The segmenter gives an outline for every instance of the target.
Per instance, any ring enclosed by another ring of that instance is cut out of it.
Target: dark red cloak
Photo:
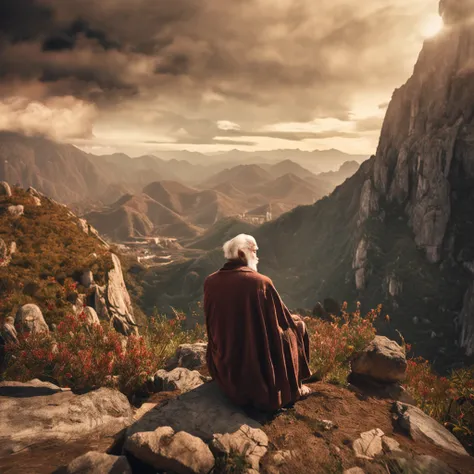
[[[303,322],[296,321],[282,301],[271,280],[236,261],[229,261],[222,269],[208,277],[204,284],[204,305],[208,338],[207,361],[210,374],[217,382],[225,394],[237,405],[248,405],[267,410],[275,410],[297,400],[300,395],[301,380],[308,378],[311,374],[309,367],[309,342]]]

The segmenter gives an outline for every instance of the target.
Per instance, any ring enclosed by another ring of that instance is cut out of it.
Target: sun
[[[425,38],[430,38],[436,36],[443,28],[444,24],[442,19],[439,15],[433,14],[424,21],[421,26],[421,35]]]

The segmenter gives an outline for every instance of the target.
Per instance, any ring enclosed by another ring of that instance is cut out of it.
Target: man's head
[[[259,259],[256,255],[258,248],[255,238],[249,235],[241,234],[224,243],[223,249],[225,257],[230,260],[240,260],[246,264],[250,268],[256,272]]]

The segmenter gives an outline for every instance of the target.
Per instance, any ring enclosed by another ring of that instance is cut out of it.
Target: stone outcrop
[[[362,238],[357,246],[354,257],[352,267],[355,272],[355,281],[357,290],[364,290],[366,286],[367,270],[367,261],[369,244],[366,238]]]
[[[165,370],[158,370],[154,376],[152,386],[154,392],[169,391],[180,390],[182,393],[187,392],[196,388],[203,384],[208,379],[195,370],[191,371],[183,367],[178,367],[169,372]]]
[[[202,440],[183,431],[177,433],[170,427],[158,427],[154,432],[143,432],[137,433],[127,439],[124,448],[125,452],[131,453],[136,458],[144,462],[159,471],[171,471],[177,474],[208,474],[214,466],[215,460],[209,448]]]
[[[0,196],[7,197],[11,197],[12,195],[11,189],[8,183],[4,181],[1,181],[0,184]]]
[[[133,309],[130,296],[124,282],[121,264],[119,259],[115,254],[111,254],[113,264],[113,268],[108,272],[106,285],[102,287],[95,285],[94,306],[99,318],[110,322],[117,331],[124,335],[137,334],[138,330],[135,322]]]
[[[170,426],[176,431],[185,431],[208,442],[213,440],[215,434],[233,433],[245,425],[257,429],[263,428],[259,423],[248,416],[240,409],[231,403],[221,392],[215,382],[203,384],[203,385],[170,401],[165,405],[157,407],[146,414],[127,430],[127,436],[140,432],[152,431],[161,426]]]
[[[132,409],[126,397],[120,392],[104,388],[81,395],[75,395],[69,390],[65,391],[59,387],[35,380],[27,383],[11,382],[0,383],[0,456],[21,451],[46,442],[73,442],[80,439],[89,437],[94,434],[109,435],[114,435],[131,423],[132,419]]]
[[[68,465],[64,471],[64,474],[132,474],[132,470],[125,456],[115,456],[103,453],[91,451],[77,458]]]
[[[26,304],[21,307],[17,312],[15,319],[15,325],[20,332],[37,333],[49,333],[49,328],[45,321],[42,313],[40,309],[37,305],[33,304]]]
[[[443,449],[460,456],[468,456],[468,454],[456,437],[445,428],[418,408],[414,406],[395,402],[393,409],[398,419],[399,425],[416,441],[422,441],[433,444]]]
[[[354,374],[364,376],[379,382],[388,383],[396,383],[404,380],[407,366],[405,351],[395,342],[383,336],[376,336],[372,342],[362,351],[354,356],[351,362],[351,369]]]
[[[181,367],[191,370],[200,369],[206,365],[206,359],[207,343],[195,343],[193,344],[183,344],[178,347],[174,356],[169,360],[166,369],[170,370]]]

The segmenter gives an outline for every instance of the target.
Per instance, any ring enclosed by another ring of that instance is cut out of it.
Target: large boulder
[[[427,415],[420,409],[411,405],[396,402],[393,407],[393,410],[396,415],[399,424],[410,436],[414,441],[423,441],[437,446],[460,456],[468,456],[468,454],[456,437],[440,424],[432,418]]]
[[[169,361],[167,365],[167,370],[171,370],[177,367],[182,367],[190,370],[199,369],[206,365],[206,359],[207,343],[195,343],[193,344],[183,344],[178,347],[174,356]]]
[[[125,452],[131,453],[134,457],[160,471],[171,471],[177,474],[208,474],[214,466],[215,460],[208,446],[200,439],[185,432],[181,432],[175,433],[171,427],[159,427],[159,428],[152,432],[144,432],[136,433],[126,440],[124,447]]]
[[[75,395],[70,390],[66,391],[52,384],[46,385],[38,380],[25,383],[0,383],[0,456],[6,455],[24,450],[36,445],[54,442],[72,442],[90,437],[94,435],[111,436],[117,434],[132,422],[133,418],[132,408],[125,395],[115,390],[104,388],[81,395]]]
[[[170,401],[164,405],[158,406],[144,415],[134,424],[127,429],[127,436],[140,432],[152,431],[161,426],[170,426],[176,431],[185,431],[208,442],[212,441],[215,434],[234,433],[244,425],[257,429],[263,428],[259,423],[248,416],[223,395],[215,382],[209,382]]]
[[[8,183],[4,181],[1,181],[0,184],[0,196],[2,196],[11,197],[12,195],[11,189]]]
[[[103,453],[91,451],[72,461],[63,472],[66,474],[132,474],[132,471],[127,459],[125,456],[115,456]]]
[[[402,347],[395,342],[383,336],[376,336],[372,342],[362,351],[355,355],[351,363],[352,373],[373,379],[377,381],[388,383],[401,382],[405,377],[407,365],[405,352]]]
[[[203,384],[208,379],[203,376],[197,371],[192,371],[179,367],[169,372],[165,370],[159,370],[154,374],[153,383],[154,392],[169,391],[180,390],[182,393],[187,392],[196,388]]]
[[[40,309],[37,305],[33,304],[27,304],[20,307],[16,314],[15,324],[20,332],[39,333],[49,333],[49,328],[45,321],[42,313]]]

